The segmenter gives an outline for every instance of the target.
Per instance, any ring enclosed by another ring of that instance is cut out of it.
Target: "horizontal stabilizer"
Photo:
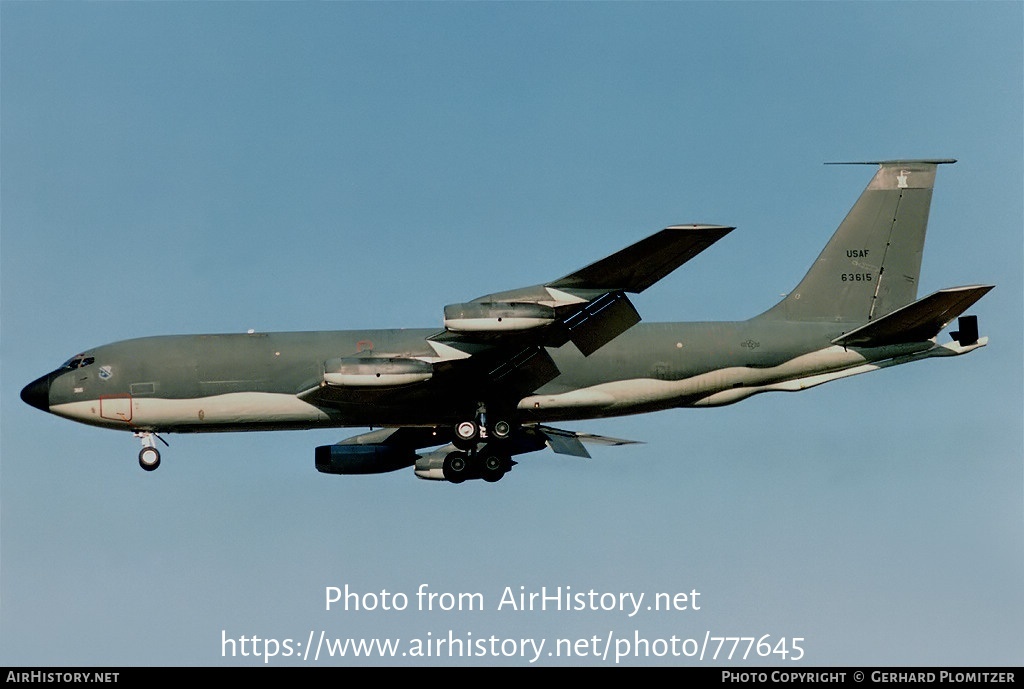
[[[872,161],[848,161],[826,162],[825,165],[875,165],[892,167],[910,165],[926,165],[955,164],[957,159],[899,159]]]
[[[873,347],[923,341],[933,338],[952,321],[986,294],[995,285],[976,285],[943,289],[898,309],[832,340],[833,344],[844,346]]]
[[[591,458],[590,454],[583,445],[583,442],[613,446],[632,444],[637,444],[641,442],[597,435],[563,430],[541,425],[534,428],[546,438],[549,446],[555,453],[585,458]]]
[[[547,286],[562,289],[574,289],[616,291],[640,293],[710,246],[735,228],[731,227],[708,225],[682,225],[668,227],[615,253],[573,273],[547,284]]]

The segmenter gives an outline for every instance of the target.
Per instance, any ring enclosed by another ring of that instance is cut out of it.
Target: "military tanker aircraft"
[[[923,359],[961,355],[987,345],[974,316],[960,316],[994,286],[974,285],[945,288],[918,300],[918,280],[937,165],[955,160],[894,160],[865,163],[879,166],[872,179],[798,286],[770,309],[745,321],[644,323],[627,295],[642,292],[733,230],[726,225],[673,225],[568,275],[540,285],[504,291],[444,307],[442,329],[216,334],[143,337],[86,350],[24,387],[21,399],[36,408],[81,423],[132,432],[143,442],[138,463],[149,472],[159,467],[161,434],[367,426],[372,430],[315,450],[315,468],[330,474],[373,474],[412,467],[417,477],[460,483],[468,479],[499,480],[517,464],[512,457],[549,447],[556,453],[590,457],[583,443],[615,445],[630,441],[554,428],[551,423],[644,413],[675,408],[724,406],[767,391],[800,391],[834,380]],[[958,328],[945,343],[938,343],[939,333],[959,316]]]

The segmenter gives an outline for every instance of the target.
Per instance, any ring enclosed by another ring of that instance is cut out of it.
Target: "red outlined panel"
[[[132,418],[132,398],[130,394],[116,394],[114,395],[101,395],[99,398],[100,414],[101,418],[130,423]]]

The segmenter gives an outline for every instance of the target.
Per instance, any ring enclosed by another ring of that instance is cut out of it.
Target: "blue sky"
[[[206,665],[259,663],[262,659],[221,657],[221,636],[306,639],[311,631],[341,638],[499,637],[519,639],[741,636],[803,637],[804,661],[748,660],[746,665],[1021,665],[1024,645],[1024,352],[1024,191],[1024,8],[1018,3],[36,3],[0,2],[0,392],[0,663],[22,665]],[[976,282],[998,286],[973,309],[992,344],[970,356],[891,369],[793,395],[763,395],[723,409],[672,411],[567,427],[645,441],[645,445],[595,449],[589,462],[545,453],[528,454],[501,484],[420,482],[408,471],[369,477],[326,477],[313,469],[313,448],[361,430],[172,436],[159,472],[143,474],[131,436],[73,424],[31,409],[17,399],[20,387],[86,347],[148,334],[440,326],[443,305],[563,275],[669,224],[696,222],[736,225],[737,231],[633,301],[647,321],[753,317],[794,286],[871,177],[871,168],[822,166],[825,161],[954,156],[959,163],[939,169],[920,292]],[[701,610],[653,613],[497,611],[503,589],[701,593]],[[480,592],[488,609],[473,612],[325,611],[324,587],[345,585],[362,592]],[[320,660],[317,664],[528,664],[519,658]],[[612,664],[604,659],[544,657],[537,664]],[[625,659],[632,664],[702,664],[695,659]]]

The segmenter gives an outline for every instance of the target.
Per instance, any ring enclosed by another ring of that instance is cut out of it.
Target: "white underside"
[[[145,397],[132,397],[129,411],[126,399],[113,415],[109,406],[102,407],[99,400],[87,400],[51,406],[50,411],[62,417],[97,425],[135,427],[157,427],[166,428],[178,425],[207,425],[214,426],[250,423],[313,423],[327,421],[329,417],[316,407],[288,394],[257,392],[240,392],[192,399],[168,399]]]
[[[662,380],[651,378],[630,379],[610,382],[558,394],[531,396],[523,399],[517,407],[522,411],[538,413],[575,410],[582,415],[587,410],[599,410],[602,415],[626,414],[637,411],[676,406],[706,407],[727,405],[759,393],[773,391],[800,391],[831,381],[925,358],[962,355],[987,344],[989,338],[981,338],[977,344],[962,346],[955,341],[943,345],[927,342],[872,349],[874,357],[869,360],[858,350],[834,346],[794,358],[778,366],[765,368],[731,367],[716,370],[681,380]]]

